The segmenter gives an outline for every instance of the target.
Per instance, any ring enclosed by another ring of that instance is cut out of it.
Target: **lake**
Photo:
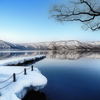
[[[0,53],[0,61],[14,57],[25,56],[33,56],[37,55],[44,54],[47,56],[46,59],[42,60],[38,62],[34,65],[35,67],[39,68],[39,69],[43,75],[47,77],[48,81],[47,85],[42,89],[38,91],[30,90],[23,99],[24,100],[100,100],[100,53],[98,52],[89,52],[71,51],[62,52],[54,51],[36,51],[34,52],[8,52]]]

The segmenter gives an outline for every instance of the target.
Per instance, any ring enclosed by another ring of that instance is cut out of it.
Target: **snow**
[[[13,79],[12,78],[6,82],[4,83],[0,83],[0,88],[10,83],[11,81],[11,84],[4,88],[0,90],[0,95],[1,93],[0,100],[21,100],[21,98],[23,98],[30,87],[32,87],[36,89],[38,89],[42,88],[47,84],[47,80],[45,76],[42,75],[40,71],[36,68],[35,67],[33,71],[31,71],[31,67],[30,66],[26,67],[20,66],[19,67],[11,66],[13,67],[9,66],[1,66],[0,69],[0,82],[8,78],[14,73],[16,73],[17,81],[16,82],[12,82]],[[24,73],[18,74],[17,73],[19,73],[23,71],[25,67],[26,69],[27,67],[27,75],[24,75]]]
[[[28,61],[34,59],[35,61],[35,58],[40,58],[45,56],[43,55],[36,55],[38,56],[34,56],[30,57],[31,56],[27,57],[23,57],[13,58],[2,60],[0,62],[0,66],[4,65],[5,66],[11,64],[17,64],[21,62],[22,64],[24,61]]]

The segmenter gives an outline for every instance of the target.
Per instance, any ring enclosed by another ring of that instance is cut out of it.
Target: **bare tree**
[[[88,29],[89,28],[94,31],[99,30],[100,30],[100,1],[98,0],[98,2],[95,0],[74,0],[74,1],[70,3],[73,5],[69,5],[69,3],[67,7],[67,4],[58,5],[54,5],[52,9],[50,10],[51,12],[51,16],[56,19],[56,20],[61,22],[72,21],[79,21],[83,23],[84,23],[85,27],[85,29]]]

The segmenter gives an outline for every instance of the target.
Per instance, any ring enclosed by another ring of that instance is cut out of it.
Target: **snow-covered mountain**
[[[63,41],[59,41],[45,42],[32,43],[28,43],[16,44],[7,42],[0,40],[0,50],[68,50],[83,49],[87,50],[86,49],[88,50],[92,49],[93,50],[99,50],[100,48],[100,42],[99,41],[95,42],[82,42],[74,40]]]
[[[27,48],[22,45],[18,44],[17,44],[6,42],[2,40],[0,40],[0,50],[24,50],[29,49],[31,48]]]
[[[82,42],[74,40],[69,40],[67,41],[59,41],[45,42],[31,43],[21,44],[23,45],[28,47],[28,46],[32,47],[37,50],[67,50],[65,49],[69,50],[80,49],[86,49],[84,50],[88,49],[87,50],[91,49],[95,49],[96,50],[100,49],[100,42]]]
[[[56,41],[48,42],[44,42],[30,43],[26,43],[20,44],[26,47],[28,47],[29,46],[35,48],[33,49],[44,50],[53,50],[66,49],[74,49],[79,47],[80,46],[80,42],[79,41],[72,40],[68,41]]]

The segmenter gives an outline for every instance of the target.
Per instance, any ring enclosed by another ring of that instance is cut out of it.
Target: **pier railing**
[[[17,81],[17,76],[23,73],[25,75],[29,74],[28,73],[29,68],[32,72],[34,70],[33,67],[33,65],[30,66],[30,67],[22,69],[24,70],[18,73],[14,73],[8,78],[2,81],[0,81],[0,85],[2,85],[6,83],[8,84],[5,85],[1,87],[0,86],[0,90],[1,90],[12,84],[12,83]],[[9,82],[7,81],[12,80]],[[7,82],[8,82],[8,83],[7,83]]]

